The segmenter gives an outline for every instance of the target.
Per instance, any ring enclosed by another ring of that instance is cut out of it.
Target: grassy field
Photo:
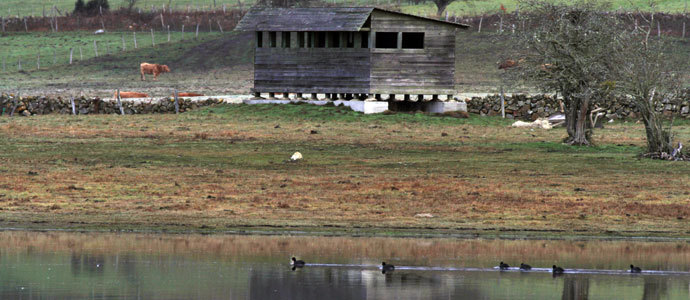
[[[498,118],[471,116],[468,120],[420,114],[364,115],[342,108],[302,105],[272,106],[225,105],[179,115],[101,116],[46,116],[26,118],[0,118],[0,226],[30,228],[128,229],[221,231],[251,226],[281,230],[297,227],[325,231],[379,230],[386,232],[420,231],[430,233],[474,232],[514,234],[528,234],[532,231],[577,234],[687,236],[690,215],[689,164],[639,159],[644,144],[642,124],[616,123],[595,132],[596,147],[579,148],[561,145],[564,129],[538,130],[509,128],[509,122]],[[678,140],[690,145],[690,123],[677,124]],[[285,162],[297,150],[306,158],[297,164]],[[415,218],[415,214],[430,213],[434,218]]]
[[[0,3],[0,15],[6,16],[11,15],[43,15],[44,8],[48,15],[54,5],[62,12],[70,12],[74,7],[74,0],[5,0]],[[466,1],[456,1],[447,8],[449,14],[454,15],[470,16],[484,14],[492,14],[498,12],[502,3],[510,13],[516,9],[519,1],[515,0],[470,0]],[[169,5],[178,10],[186,10],[188,5],[191,9],[210,10],[215,8],[220,9],[224,5],[228,7],[239,7],[238,1],[232,0],[139,0],[137,6],[143,10],[150,10],[152,5],[159,9],[163,5]],[[416,5],[408,1],[382,0],[325,0],[324,3],[345,6],[395,6],[399,4],[404,12],[422,15],[436,15],[436,9],[432,2],[426,2]],[[610,1],[612,10],[623,10],[630,11],[638,9],[649,12],[648,0],[615,0]],[[687,8],[686,0],[662,0],[657,3],[656,11],[674,13],[683,13]],[[127,0],[109,0],[111,9],[126,7]],[[244,8],[253,5],[256,1],[242,1]]]
[[[192,33],[171,32],[171,42],[167,43],[167,33],[156,33],[153,48],[150,33],[137,32],[138,49],[134,49],[133,33],[113,33],[94,35],[90,32],[64,32],[59,34],[47,33],[14,33],[0,39],[0,47],[10,50],[0,55],[5,62],[6,80],[0,81],[0,90],[16,91],[22,90],[23,94],[50,95],[74,95],[82,92],[87,95],[104,97],[113,94],[115,89],[146,92],[153,96],[167,95],[175,88],[212,94],[247,93],[253,77],[252,68],[251,40],[247,34],[208,32],[199,34],[199,39],[195,40]],[[168,64],[173,72],[161,76],[158,81],[140,81],[139,66],[141,62]],[[69,48],[74,48],[74,63],[69,66]],[[97,41],[99,57],[95,57],[93,41]],[[40,53],[41,69],[37,69],[36,59]],[[53,49],[57,49],[55,63],[53,63]],[[18,60],[22,60],[22,70],[18,71]],[[121,51],[124,36],[126,51]],[[83,56],[81,60],[79,49],[81,46]]]

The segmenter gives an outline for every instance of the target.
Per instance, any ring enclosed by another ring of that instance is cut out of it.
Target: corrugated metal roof
[[[369,7],[349,7],[307,8],[262,8],[256,7],[248,11],[236,27],[235,30],[246,31],[359,31],[374,10],[378,10],[422,19],[433,22],[438,22],[453,26],[464,28],[468,27],[467,25],[410,15],[392,11]]]

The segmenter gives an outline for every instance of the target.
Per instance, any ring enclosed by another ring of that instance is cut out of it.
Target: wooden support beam
[[[298,34],[301,34],[297,32],[290,32],[290,48],[298,48],[302,45],[299,45],[299,41]]]

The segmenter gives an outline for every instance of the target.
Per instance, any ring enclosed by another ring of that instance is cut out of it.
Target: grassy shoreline
[[[76,116],[49,115],[26,118],[0,118],[0,227],[5,228],[222,233],[250,227],[263,231],[303,231],[321,234],[361,234],[429,236],[433,234],[495,236],[689,237],[690,193],[686,188],[689,164],[640,159],[644,144],[643,125],[635,123],[615,123],[595,132],[596,147],[579,148],[562,145],[563,129],[541,130],[509,128],[510,120],[472,115],[468,120],[424,114],[363,115],[341,107],[319,107],[308,105],[220,105],[183,114],[122,116],[110,115]],[[690,127],[684,120],[677,123],[677,138],[685,143],[690,139]],[[285,162],[297,150],[306,158],[297,164]],[[433,218],[415,217],[424,213],[433,214]]]

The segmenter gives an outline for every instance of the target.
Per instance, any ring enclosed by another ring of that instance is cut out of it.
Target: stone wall
[[[9,115],[14,108],[14,115],[22,115],[26,116],[56,113],[61,114],[72,114],[72,108],[70,99],[40,97],[22,97],[21,100],[13,96],[4,94],[0,96],[0,114],[5,115]],[[174,113],[175,109],[174,100],[167,98],[158,100],[132,101],[125,99],[121,103],[126,114],[143,114],[166,113]],[[74,99],[75,109],[77,114],[120,114],[120,110],[115,100],[104,100],[97,98],[88,98],[82,97]],[[209,98],[205,100],[194,101],[181,98],[179,101],[180,112],[182,112],[200,107],[213,105],[224,102],[222,99]]]
[[[527,95],[518,94],[505,97],[505,104],[506,118],[531,121],[541,118],[547,117],[553,114],[562,112],[561,99],[557,99],[549,95]],[[484,97],[473,97],[470,99],[466,99],[468,112],[484,115],[501,115],[501,101],[499,95],[489,95]],[[607,103],[606,112],[606,118],[611,119],[639,118],[639,110],[633,105],[629,99],[615,99]],[[690,90],[686,90],[679,101],[664,100],[657,106],[657,110],[667,116],[675,114],[677,117],[690,118]]]

